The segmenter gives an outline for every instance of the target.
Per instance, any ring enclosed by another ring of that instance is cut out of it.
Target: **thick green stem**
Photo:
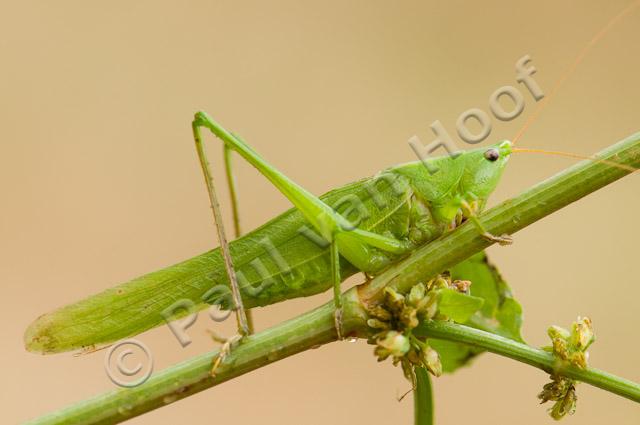
[[[416,381],[416,388],[414,392],[414,425],[432,425],[434,422],[434,410],[433,393],[431,379],[428,371],[424,368],[420,367],[415,367]]]
[[[30,422],[28,424],[115,424],[166,405],[292,355],[337,340],[334,318],[334,306],[331,302],[302,315],[259,333],[246,337],[238,346],[234,348],[217,370],[215,379],[211,377],[212,364],[218,354],[218,350],[203,354],[178,364],[153,375],[148,381],[138,387],[118,389],[96,396]],[[355,289],[343,296],[343,328],[346,334],[353,334],[360,329],[366,329],[365,314],[361,307]]]
[[[111,391],[35,420],[31,424],[115,424],[165,405],[307,349],[336,340],[332,301],[318,308],[263,332],[247,337],[231,354],[217,371],[215,381],[210,375],[212,360],[217,356],[217,351],[204,354],[171,367],[154,375],[144,384],[134,388]],[[485,248],[489,243],[479,235],[473,226],[464,226],[418,250],[408,258],[378,276],[367,285],[349,290],[343,296],[343,320],[345,335],[366,336],[368,332],[363,304],[375,300],[386,285],[392,284],[404,291],[416,283],[432,277]],[[495,234],[513,233],[590,193],[626,175],[629,171],[586,160],[536,186],[514,199],[506,201],[484,214],[481,219],[487,230]],[[434,322],[421,325],[426,336],[471,344],[549,371],[554,369],[553,358],[546,353],[495,335],[455,324]],[[561,372],[572,378],[585,382],[636,401],[640,401],[638,385],[595,369],[578,370],[564,367]],[[607,149],[598,156],[631,166],[640,167],[640,134],[636,134]]]
[[[593,368],[581,369],[571,365],[561,363],[551,353],[490,333],[463,325],[441,321],[429,321],[421,324],[414,330],[414,334],[418,336],[454,341],[483,349],[525,363],[543,370],[549,373],[557,373],[576,380],[581,381],[627,398],[636,402],[640,402],[640,385],[600,370]]]

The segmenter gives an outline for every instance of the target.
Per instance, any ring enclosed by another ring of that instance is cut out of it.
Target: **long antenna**
[[[552,151],[540,149],[524,148],[513,148],[511,152],[518,153],[536,153],[552,155],[565,157],[577,159],[589,160],[622,169],[627,171],[634,172],[639,170],[638,168],[631,166],[604,159],[599,158],[592,156],[582,155],[569,152],[561,151]]]
[[[549,95],[544,98],[537,106],[533,113],[529,117],[512,140],[512,143],[515,145],[529,127],[538,117],[543,109],[554,97],[560,88],[564,83],[575,71],[578,66],[583,60],[587,54],[598,41],[620,20],[627,15],[640,4],[640,0],[636,0],[609,21],[584,47],[570,66],[566,70],[556,82],[552,88]]]

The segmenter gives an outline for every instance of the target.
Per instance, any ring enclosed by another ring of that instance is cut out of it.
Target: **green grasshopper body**
[[[371,261],[367,270],[361,270],[344,257],[340,258],[340,280],[360,271],[375,275],[417,247],[431,241],[470,218],[480,227],[475,215],[481,211],[490,193],[495,189],[511,151],[510,142],[503,142],[490,148],[481,148],[451,156],[432,158],[429,169],[419,161],[392,167],[375,176],[352,183],[326,193],[319,198],[360,229],[402,241],[410,248],[401,253],[392,253],[375,248],[369,250]],[[228,294],[211,288],[227,288],[229,282],[220,248],[210,251],[177,264],[143,276],[42,316],[26,330],[25,345],[30,352],[53,353],[107,344],[142,332],[164,323],[167,318],[161,313],[180,300],[187,300],[199,310],[211,304],[220,304],[224,309],[233,306]],[[231,242],[229,247],[237,273],[244,306],[249,308],[268,305],[285,300],[324,292],[332,286],[332,276],[330,248],[320,235],[316,233],[299,209],[292,208],[258,228]],[[433,166],[439,170],[432,174]]]

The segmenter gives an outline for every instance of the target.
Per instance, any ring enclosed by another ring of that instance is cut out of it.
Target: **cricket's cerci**
[[[285,300],[324,292],[355,273],[362,272],[374,276],[418,247],[427,243],[467,221],[471,221],[485,237],[501,244],[510,243],[508,236],[494,236],[485,231],[477,217],[499,182],[512,151],[511,142],[503,141],[490,146],[393,166],[374,175],[330,191],[318,198],[310,194],[267,163],[249,146],[203,113],[198,113],[194,122],[194,133],[198,141],[200,128],[207,128],[264,174],[295,206],[256,229],[230,242],[229,247],[244,307],[251,308],[273,304]],[[176,264],[142,276],[41,316],[29,326],[25,334],[25,347],[32,352],[53,353],[98,347],[135,335],[165,323],[167,319],[184,314],[184,310],[173,312],[177,302],[186,301],[197,310],[216,304],[225,309],[234,308],[223,256],[220,247]]]

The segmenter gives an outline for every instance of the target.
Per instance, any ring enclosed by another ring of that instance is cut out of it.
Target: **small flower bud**
[[[412,287],[408,296],[408,302],[412,307],[417,307],[421,301],[425,297],[426,289],[423,283],[416,284]]]
[[[568,415],[572,415],[575,411],[576,408],[577,398],[573,385],[567,392],[565,396],[561,399],[556,402],[549,412],[551,417],[556,420],[560,420],[561,419],[568,414]]]
[[[435,283],[436,279],[435,278],[431,278],[433,279],[429,280],[425,286],[426,286],[427,291],[431,290],[433,286]]]
[[[452,289],[454,289],[459,292],[467,294],[471,293],[470,292],[470,287],[472,283],[471,281],[467,280],[456,280],[452,282]]]
[[[556,401],[564,397],[569,388],[572,384],[570,380],[561,376],[556,376],[552,375],[551,377],[552,381],[548,383],[543,386],[543,391],[538,394],[538,398],[544,403],[548,401]]]
[[[369,307],[367,310],[370,315],[374,317],[383,321],[389,321],[392,317],[391,313],[388,311],[383,307],[378,305],[378,306]]]
[[[414,307],[406,306],[402,311],[400,317],[401,322],[409,329],[412,329],[418,326],[419,322],[417,318],[417,311]]]
[[[400,312],[404,306],[405,299],[403,295],[397,292],[391,287],[386,287],[384,291],[387,299],[387,304],[391,309],[391,310],[396,312]]]
[[[552,381],[544,385],[543,390],[538,396],[542,403],[549,401],[556,401],[550,410],[549,408],[549,413],[551,417],[557,420],[561,419],[568,414],[573,414],[575,411],[577,400],[574,381],[565,377],[552,375],[551,377]]]
[[[568,331],[560,327],[554,325],[548,328],[548,334],[552,341],[552,345],[553,353],[563,360],[568,360],[570,356],[569,351],[569,339],[571,335]]]
[[[579,316],[577,321],[573,323],[571,335],[571,344],[577,349],[582,351],[586,350],[589,346],[595,339],[595,334],[594,334],[591,320],[587,317],[581,318]]]
[[[436,289],[441,289],[450,287],[449,282],[450,280],[444,276],[443,275],[439,275],[435,280],[433,284],[433,288]]]
[[[391,353],[387,350],[382,347],[378,346],[374,348],[374,354],[377,358],[378,362],[381,362],[387,359],[391,354]]]
[[[587,368],[588,353],[585,351],[595,339],[592,324],[589,318],[582,318],[578,317],[578,320],[572,324],[571,332],[556,326],[552,326],[548,329],[548,333],[552,341],[552,352],[559,358],[581,368]]]
[[[415,385],[415,374],[413,366],[409,361],[405,360],[403,360],[402,362],[401,360],[401,365],[405,378],[414,385]]]
[[[568,360],[570,356],[569,351],[569,346],[567,341],[563,339],[556,339],[552,341],[553,343],[553,351],[557,356],[563,360]]]
[[[421,351],[421,360],[424,367],[428,369],[430,373],[437,377],[442,376],[442,366],[438,352],[429,346],[425,344]]]
[[[434,318],[437,313],[438,309],[438,291],[429,291],[423,299],[418,308],[418,312],[426,317],[424,318],[430,319]]]
[[[409,360],[412,364],[420,366],[421,364],[421,360],[419,355],[421,347],[413,347],[407,354],[405,357]]]
[[[390,329],[390,325],[387,323],[377,319],[373,318],[367,320],[367,325],[372,328],[375,329],[381,329],[385,330]]]
[[[568,360],[570,361],[570,363],[578,367],[583,369],[587,367],[587,363],[588,357],[587,353],[580,351],[576,351],[572,353],[571,353]]]
[[[565,329],[555,325],[553,325],[548,328],[548,333],[549,337],[553,340],[556,339],[563,339],[567,340],[570,338],[571,334]]]
[[[402,334],[398,332],[394,331],[388,331],[384,339],[378,340],[378,348],[381,348],[387,352],[395,357],[401,357],[409,351],[410,347],[410,342],[408,338]]]

